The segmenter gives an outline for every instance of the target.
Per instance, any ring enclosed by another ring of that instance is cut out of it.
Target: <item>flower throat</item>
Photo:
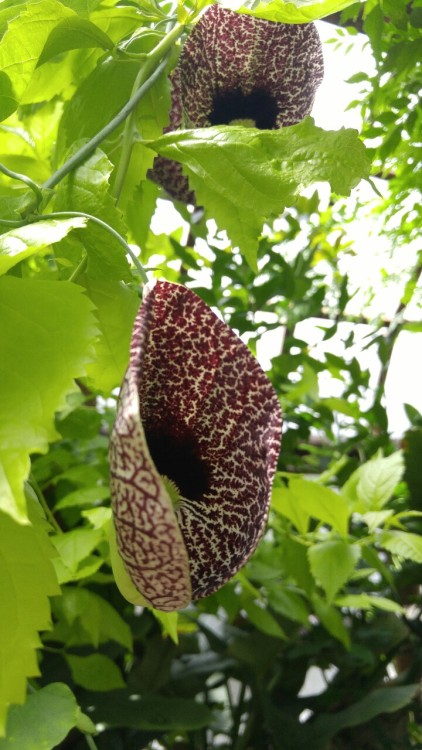
[[[197,442],[192,434],[174,435],[163,430],[151,429],[146,429],[145,434],[151,456],[160,475],[165,476],[175,484],[180,493],[181,497],[192,500],[198,500],[209,490],[209,473],[206,463],[199,458]]]
[[[249,94],[243,94],[241,90],[228,91],[218,94],[214,97],[212,110],[209,116],[211,125],[234,124],[243,121],[252,122],[258,129],[272,129],[276,127],[277,107],[273,97],[268,92],[258,89]]]

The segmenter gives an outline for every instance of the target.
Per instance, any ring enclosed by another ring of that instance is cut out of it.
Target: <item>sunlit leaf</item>
[[[334,192],[345,195],[364,177],[368,176],[369,160],[355,130],[324,131],[314,125],[312,118],[308,117],[300,124],[272,131],[232,126],[225,126],[172,132],[145,144],[161,155],[180,162],[197,196],[197,202],[205,207],[220,229],[226,229],[232,244],[239,248],[252,267],[256,267],[257,242],[265,220],[281,213],[286,206],[293,205],[300,191],[318,181],[329,181]]]
[[[57,55],[73,49],[96,47],[110,50],[114,47],[113,40],[92,22],[76,17],[66,18],[53,28],[48,37],[38,61],[39,66]]]
[[[422,536],[414,533],[392,530],[382,532],[379,538],[379,544],[393,554],[422,564]]]
[[[273,491],[272,505],[276,511],[287,516],[303,534],[307,531],[308,519],[312,517],[330,525],[342,535],[346,535],[349,515],[349,511],[343,497],[329,488],[322,485],[299,478],[290,477],[288,487],[276,487]]]
[[[102,281],[87,277],[84,281],[84,285],[90,298],[96,307],[96,315],[100,332],[100,337],[95,347],[95,358],[88,368],[88,378],[96,390],[107,393],[122,382],[125,370],[128,366],[130,342],[134,320],[140,304],[139,296],[135,291],[117,281]]]
[[[102,531],[86,527],[81,527],[53,537],[53,542],[60,556],[61,561],[71,573],[76,573],[79,565],[96,547],[103,537]]]
[[[41,0],[23,7],[23,12],[11,21],[0,45],[0,68],[2,75],[8,77],[3,79],[3,85],[0,89],[0,119],[3,119],[16,109],[34,71],[43,48],[51,30],[62,20],[76,15],[70,10],[60,3],[53,0]]]
[[[385,522],[393,515],[394,511],[392,510],[380,511],[372,511],[362,514],[363,519],[367,525],[370,533],[372,533],[378,528],[384,525]]]
[[[26,258],[39,252],[48,250],[50,245],[58,242],[73,229],[82,228],[86,225],[86,219],[79,217],[75,217],[68,219],[48,219],[23,226],[9,231],[0,236],[0,274],[4,274],[7,270]]]
[[[404,472],[404,463],[402,453],[398,451],[387,457],[376,457],[360,466],[351,476],[342,489],[342,495],[350,502],[352,509],[358,512],[379,511],[390,499]]]
[[[403,614],[404,610],[402,606],[396,602],[385,597],[371,595],[369,594],[364,593],[360,594],[350,594],[335,598],[335,604],[340,607],[344,607],[359,610],[374,609],[378,609],[399,614]]]
[[[2,387],[0,391],[0,459],[2,466],[0,477],[2,495],[1,508],[22,522],[25,518],[25,499],[23,493],[23,481],[28,477],[30,453],[47,451],[48,443],[58,437],[54,424],[54,413],[65,405],[65,396],[76,389],[74,378],[85,374],[86,366],[91,356],[90,345],[96,334],[91,304],[79,286],[67,282],[39,281],[3,276],[0,280],[0,338]]]
[[[19,524],[9,516],[0,512],[0,581],[2,612],[2,634],[0,640],[0,660],[2,671],[2,678],[0,682],[0,737],[4,732],[6,713],[9,703],[24,703],[27,677],[39,675],[39,670],[35,650],[40,644],[38,632],[51,626],[48,596],[58,595],[59,590],[51,559],[54,552],[41,521],[35,526],[24,526]],[[35,524],[37,517],[32,517]],[[21,747],[17,742],[16,747]]]
[[[294,0],[291,2],[285,2],[285,0],[262,0],[257,4],[251,0],[243,3],[243,0],[223,0],[223,6],[251,15],[271,21],[290,23],[305,23],[322,18],[331,14],[342,10],[353,4],[352,1],[356,2],[356,0],[321,0],[319,3],[314,0]]]
[[[114,201],[109,191],[110,186],[109,182],[113,166],[105,154],[99,148],[95,153],[74,171],[71,176],[62,181],[56,191],[54,208],[58,211],[72,210],[85,212],[95,216],[111,226],[121,234],[125,235],[125,226],[121,212],[117,209]],[[87,274],[97,281],[106,280],[121,280],[128,281],[131,277],[124,247],[104,229],[90,222],[84,232],[79,238],[88,254]]]

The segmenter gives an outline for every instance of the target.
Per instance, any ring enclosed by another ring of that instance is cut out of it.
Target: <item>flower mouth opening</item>
[[[256,89],[252,92],[248,94],[244,94],[240,89],[221,92],[215,95],[213,101],[213,106],[209,118],[211,125],[223,125],[244,120],[253,122],[258,129],[275,129],[276,123],[278,112],[278,107],[275,98],[268,92],[262,89]]]
[[[161,429],[151,428],[145,430],[146,439],[150,453],[159,474],[168,478],[176,485],[181,497],[190,500],[200,500],[210,487],[209,469],[204,461],[198,455],[198,446],[194,436],[188,433],[181,436],[171,434]]]

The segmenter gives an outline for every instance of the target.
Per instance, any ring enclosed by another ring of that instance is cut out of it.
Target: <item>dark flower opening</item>
[[[145,434],[150,454],[159,473],[175,483],[182,497],[191,500],[199,500],[209,489],[210,484],[208,466],[198,457],[198,447],[193,435],[188,433],[182,436],[169,434],[160,430],[145,429]]]
[[[213,108],[209,118],[211,125],[218,125],[229,124],[234,120],[252,120],[257,128],[262,129],[272,129],[276,127],[276,120],[278,112],[278,106],[273,96],[264,90],[256,90],[248,94],[244,94],[240,89],[218,93],[213,100]]]

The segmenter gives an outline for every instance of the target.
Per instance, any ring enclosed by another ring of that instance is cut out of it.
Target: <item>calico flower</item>
[[[116,422],[111,439],[110,460],[113,515],[119,554],[132,581],[147,603],[165,612],[185,607],[189,602],[214,592],[236,573],[254,551],[263,532],[267,516],[271,487],[280,445],[281,417],[278,399],[268,379],[245,345],[194,292],[176,284],[160,281],[148,287],[133,329],[129,365],[122,387]]]
[[[323,77],[323,60],[320,40],[314,24],[287,24],[273,22],[234,12],[216,4],[209,7],[186,40],[177,66],[172,77],[172,102],[169,131],[185,128],[200,128],[223,124],[243,124],[263,129],[275,129],[299,123],[311,110],[316,90]],[[157,156],[151,177],[164,187],[172,197],[187,202],[194,202],[194,197],[179,164]]]

